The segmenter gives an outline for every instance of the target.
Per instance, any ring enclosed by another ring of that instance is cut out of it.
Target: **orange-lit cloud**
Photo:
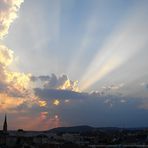
[[[60,89],[67,90],[71,90],[77,92],[79,92],[80,91],[78,87],[78,81],[73,81],[73,82],[68,79],[68,80],[65,81],[63,85],[58,88]]]
[[[6,111],[10,109],[15,108],[24,103],[28,101],[28,97],[30,96],[32,100],[36,100],[36,99],[31,91],[29,91],[30,79],[31,74],[27,74],[16,72],[14,72],[9,69],[9,65],[11,65],[12,64],[14,55],[13,56],[13,51],[5,46],[1,43],[0,46],[0,101],[1,111],[5,110]],[[0,39],[3,39],[8,33],[9,28],[12,23],[17,17],[17,13],[23,0],[1,0],[0,3]]]
[[[45,120],[47,118],[48,114],[49,113],[45,111],[40,113],[41,119]]]
[[[47,106],[47,102],[43,100],[39,100],[38,103],[40,107],[44,107]]]
[[[58,106],[60,103],[61,102],[57,99],[56,99],[53,101],[53,105]]]
[[[9,68],[9,66],[13,61],[13,56],[14,58],[13,52],[12,50],[3,45],[0,45],[0,100],[1,100],[0,104],[1,108],[6,110],[12,108],[14,108],[22,104],[23,104],[23,102],[27,103],[27,106],[30,107],[34,104],[36,104],[40,106],[41,107],[45,107],[47,103],[43,100],[34,95],[33,89],[31,87],[31,74],[27,74],[18,72],[11,71]]]
[[[9,112],[8,111],[17,107],[23,103],[25,101],[21,98],[14,98],[9,96],[5,93],[0,93],[0,109],[1,107],[0,112],[7,112],[5,111]]]
[[[53,128],[55,128],[61,126],[61,123],[59,115],[55,114],[51,116],[50,116],[48,112],[44,111],[42,113],[41,111],[38,115],[32,116],[25,116],[21,117],[21,116],[18,117],[18,121],[19,125],[18,126],[19,128],[23,128],[25,130],[47,130]],[[29,121],[29,125],[28,123]],[[32,121],[34,122],[31,122]]]

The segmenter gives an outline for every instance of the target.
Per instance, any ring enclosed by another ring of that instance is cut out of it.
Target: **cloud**
[[[25,74],[17,72],[13,72],[9,70],[9,64],[10,66],[13,61],[14,57],[13,51],[5,46],[1,44],[0,45],[0,92],[5,92],[5,93],[10,95],[10,97],[15,97],[22,95],[23,92],[24,94],[24,90],[27,89],[30,80],[29,76],[30,78],[29,74]],[[15,19],[17,17],[17,13],[23,0],[11,0],[7,1],[5,0],[1,0],[0,3],[0,38],[3,38],[7,33],[8,35],[8,31],[11,24]]]
[[[0,39],[1,39],[6,35],[8,34],[8,31],[11,24],[17,17],[17,13],[19,9],[21,4],[22,4],[23,0],[1,0],[0,3]]]
[[[13,59],[13,51],[9,49],[5,46],[4,45],[0,45],[0,64],[4,66],[10,65],[12,63]]]
[[[146,88],[147,90],[148,88],[148,83],[147,82],[143,82],[139,85]]]
[[[23,105],[26,104],[25,106],[26,110],[31,107],[35,105],[38,105],[38,107],[46,107],[47,105],[47,99],[50,95],[51,99],[57,99],[58,101],[58,98],[65,100],[69,100],[71,97],[76,99],[77,98],[82,95],[82,99],[83,97],[82,93],[78,93],[79,91],[78,85],[78,81],[73,81],[69,79],[67,75],[62,75],[58,77],[54,74],[50,76],[46,75],[47,76],[31,76],[31,74],[27,74],[18,72],[11,71],[8,67],[12,64],[14,55],[11,49],[9,49],[3,45],[1,45],[0,48],[0,78],[0,100],[1,98],[0,104],[2,111],[1,109],[2,112],[7,110],[8,112],[13,109],[13,111],[17,109],[18,107]],[[37,86],[38,81],[39,82],[41,83],[41,87],[35,89],[35,93],[34,94],[33,86]],[[47,96],[46,94],[46,90],[48,91]]]
[[[93,91],[89,93],[90,92],[77,92],[69,90],[50,89],[44,88],[35,88],[34,91],[35,91],[35,95],[39,97],[40,98],[42,98],[48,102],[53,102],[53,105],[58,105],[62,102],[73,101],[85,101],[87,102],[89,100],[100,100],[106,104],[114,104],[119,101],[120,101],[120,103],[126,102],[126,99],[119,94],[115,95],[109,95],[106,93],[105,92]]]
[[[47,100],[50,99],[55,99],[57,98],[62,100],[71,99],[83,99],[89,94],[85,93],[82,93],[69,90],[56,89],[52,89],[42,88],[44,89],[40,88],[36,88],[34,89],[35,93],[35,96],[36,94],[39,98],[43,98]]]
[[[15,129],[17,130],[19,127],[20,128],[26,130],[36,130],[41,131],[42,129],[42,131],[46,129],[47,130],[61,126],[60,120],[61,120],[59,116],[55,114],[56,115],[51,115],[46,111],[42,111],[35,114],[26,114],[22,116],[21,116],[17,114],[14,116],[18,118],[14,121],[9,121],[10,124],[10,122],[12,123],[9,127],[17,124],[17,125],[17,129],[16,129],[16,127],[11,127],[11,129]],[[29,121],[29,125],[28,123]],[[17,120],[17,123],[16,121]],[[31,122],[32,121],[34,122]]]
[[[57,105],[57,101],[59,106],[60,102],[58,99],[66,100],[73,99],[85,98],[84,95],[86,93],[80,93],[79,90],[78,85],[78,81],[73,81],[69,79],[67,75],[62,75],[58,77],[54,74],[50,75],[52,76],[47,75],[41,76],[32,76],[31,74],[27,74],[18,72],[11,71],[8,67],[12,64],[14,55],[11,49],[9,49],[3,45],[1,45],[0,48],[0,77],[0,98],[1,100],[0,104],[2,111],[1,109],[2,112],[7,110],[8,112],[12,110],[17,110],[18,107],[24,105],[26,110],[29,108],[35,106],[33,105],[38,105],[38,107],[48,107],[47,101],[49,97],[56,100],[56,102],[54,101],[53,100],[52,104]],[[33,89],[33,86],[37,86],[39,82],[40,84],[41,82],[41,87]]]
[[[5,46],[5,45],[0,44],[0,102],[1,112],[5,111],[4,110],[8,112],[8,111],[17,109],[17,107],[23,105],[21,104],[26,104],[27,108],[36,104],[41,107],[46,106],[46,102],[45,101],[40,99],[36,96],[35,96],[31,86],[31,74],[27,74],[10,70],[9,66],[12,64],[14,57],[13,51]],[[23,0],[1,0],[0,3],[0,39],[3,39],[5,35],[7,35],[11,24],[17,17],[17,13],[20,7],[23,2]]]
[[[7,112],[11,110],[16,108],[16,107],[20,105],[25,101],[23,99],[19,98],[15,98],[11,97],[5,93],[0,93],[0,108],[1,108],[0,112],[6,112],[7,110]]]
[[[29,86],[30,78],[30,74],[26,74],[17,72],[14,72],[9,70],[9,66],[13,61],[13,53],[11,49],[9,49],[3,45],[0,45],[0,92],[3,91],[4,91],[10,95],[11,96],[15,97],[15,93],[17,98],[18,94],[19,94],[19,96],[24,93]]]
[[[28,74],[17,72],[10,70],[9,66],[11,65],[14,59],[14,54],[12,50],[8,48],[4,45],[0,44],[0,102],[1,112],[4,111],[16,108],[20,105],[24,103],[27,103],[28,106],[30,106],[34,104],[38,104],[40,106],[45,106],[46,103],[35,96],[31,88],[30,84],[31,80],[30,81],[31,74]],[[17,16],[17,13],[23,0],[11,0],[5,1],[7,0],[1,0],[0,3],[0,39],[2,39],[7,33],[8,35],[8,31],[11,24]]]
[[[37,99],[29,89],[30,81],[30,74],[26,74],[18,72],[14,72],[10,70],[9,66],[12,64],[14,57],[13,51],[5,46],[5,45],[0,44],[0,102],[1,112],[12,109],[17,108],[17,107],[25,102],[27,102],[29,105],[31,101],[36,100],[38,100]],[[17,13],[23,0],[1,0],[0,3],[0,39],[3,39],[5,35],[9,34],[8,33],[9,28],[11,24],[17,17]],[[30,102],[29,101],[27,100],[30,100]]]
[[[124,85],[123,83],[117,85],[113,84],[108,86],[104,86],[101,88],[105,91],[109,91],[113,90],[113,91],[121,89]]]
[[[42,83],[43,81],[43,87],[47,89],[54,89],[65,90],[69,90],[77,92],[80,91],[78,87],[78,81],[73,81],[69,79],[67,75],[64,74],[58,77],[54,74],[51,74],[51,76],[45,75],[47,76],[41,76],[35,77],[37,76],[32,76],[31,80],[34,82],[37,82],[39,79]]]

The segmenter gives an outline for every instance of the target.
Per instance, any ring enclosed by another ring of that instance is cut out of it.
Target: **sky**
[[[2,129],[5,114],[7,114],[9,130],[23,129],[26,130],[46,130],[57,127],[64,126],[87,125],[98,127],[148,127],[148,65],[147,61],[148,57],[148,0],[41,0],[0,0],[0,124]]]

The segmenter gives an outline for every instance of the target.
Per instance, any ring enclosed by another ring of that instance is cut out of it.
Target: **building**
[[[7,132],[7,116],[5,114],[5,118],[3,126],[3,132]]]

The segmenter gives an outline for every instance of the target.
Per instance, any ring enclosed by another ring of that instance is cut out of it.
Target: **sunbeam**
[[[86,24],[86,30],[84,35],[78,48],[78,49],[75,50],[78,51],[74,56],[73,59],[70,64],[68,68],[67,72],[73,73],[76,70],[77,66],[80,62],[83,57],[86,50],[87,49],[93,44],[94,33],[96,32],[99,27],[95,13],[96,13],[96,10],[94,10],[90,17],[87,19]]]
[[[104,77],[114,70],[118,68],[146,46],[148,38],[148,32],[147,28],[148,22],[144,19],[146,15],[145,11],[147,11],[144,5],[144,4],[136,7],[128,18],[126,18],[124,22],[108,39],[109,40],[104,43],[104,45],[98,52],[86,71],[80,82],[81,84],[80,86],[81,90],[85,90]],[[139,13],[137,15],[137,8]]]

